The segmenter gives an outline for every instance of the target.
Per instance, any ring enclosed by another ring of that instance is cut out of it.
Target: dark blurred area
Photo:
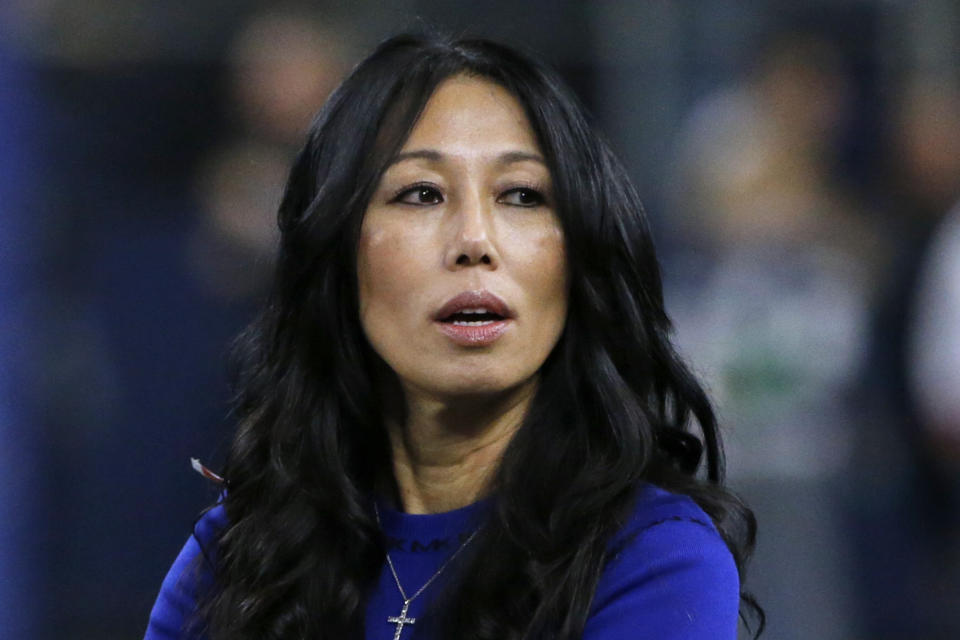
[[[371,2],[10,0],[0,5],[0,639],[140,637],[163,576],[215,489],[189,468],[192,455],[217,468],[229,442],[227,359],[230,343],[262,303],[276,241],[275,213],[288,166],[315,111],[352,65],[385,36],[426,25],[500,39],[538,52],[566,76],[632,173],[653,221],[679,346],[709,386],[726,432],[729,482],[755,508],[761,533],[748,584],[768,613],[768,639],[943,639],[960,637],[960,158],[960,5],[954,0],[856,0],[738,3],[717,0],[636,2]]]

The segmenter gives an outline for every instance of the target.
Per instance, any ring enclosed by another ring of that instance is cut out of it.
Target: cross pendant
[[[386,618],[388,623],[397,625],[393,640],[399,640],[404,626],[408,624],[412,626],[415,622],[415,618],[407,618],[406,615],[410,604],[409,600],[405,600],[399,616],[391,617]]]

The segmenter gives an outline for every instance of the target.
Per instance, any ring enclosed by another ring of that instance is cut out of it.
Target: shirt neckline
[[[438,536],[458,534],[475,530],[480,524],[492,503],[489,497],[459,508],[444,512],[424,514],[412,514],[400,511],[387,505],[384,500],[377,498],[376,502],[380,515],[382,529],[385,535],[398,537],[421,538],[428,536]]]

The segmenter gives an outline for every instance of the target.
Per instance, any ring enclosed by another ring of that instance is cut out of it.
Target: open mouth
[[[442,318],[440,318],[440,322],[457,326],[483,326],[506,319],[502,315],[484,308],[477,308],[475,309],[466,309],[460,310]]]
[[[509,331],[515,317],[515,313],[502,298],[486,290],[475,290],[460,293],[446,302],[434,315],[435,326],[455,344],[464,347],[482,347],[492,345]]]

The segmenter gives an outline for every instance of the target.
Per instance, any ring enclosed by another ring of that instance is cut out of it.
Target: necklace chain
[[[400,582],[397,572],[388,551],[386,555],[387,562],[397,587],[406,604],[408,604],[424,592],[427,588],[446,568],[472,541],[478,532],[478,530],[474,530],[470,535],[440,567],[412,596],[408,597]],[[374,502],[374,511],[378,526],[382,529],[382,524],[377,504]]]

